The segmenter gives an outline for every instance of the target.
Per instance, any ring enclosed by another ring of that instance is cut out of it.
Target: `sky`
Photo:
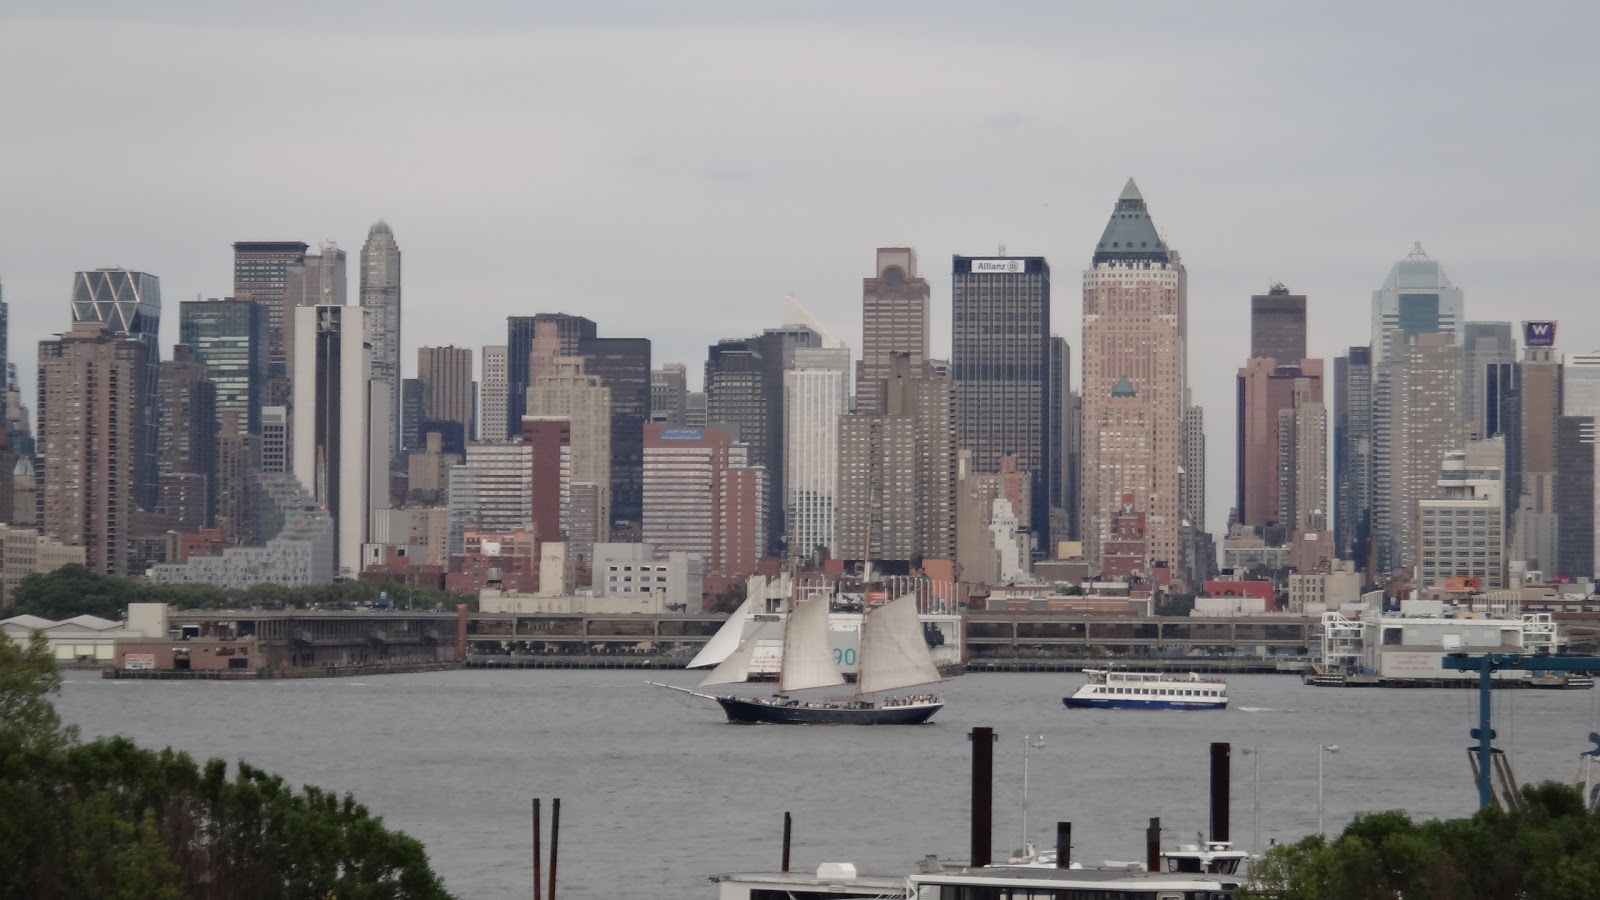
[[[655,363],[684,362],[696,381],[709,343],[777,325],[786,292],[859,352],[861,285],[878,246],[914,246],[932,289],[935,356],[949,352],[951,254],[1046,255],[1053,269],[1052,327],[1078,354],[1082,272],[1125,180],[1136,178],[1157,224],[1189,269],[1190,382],[1208,420],[1208,526],[1219,533],[1234,499],[1234,374],[1248,352],[1248,298],[1278,281],[1309,297],[1312,355],[1329,358],[1368,339],[1371,293],[1418,240],[1464,292],[1468,319],[1558,319],[1562,350],[1600,349],[1596,290],[1600,57],[1594,50],[1600,3],[1177,3],[533,2],[221,4],[160,0],[132,3],[9,0],[0,6],[0,276],[11,312],[10,351],[30,392],[37,340],[66,329],[73,271],[124,265],[162,278],[164,344],[176,341],[178,301],[229,294],[234,240],[334,241],[349,253],[353,299],[358,250],[374,220],[389,221],[404,254],[404,363],[414,372],[416,345],[504,343],[504,316],[561,311],[594,318],[602,335],[652,337]]]

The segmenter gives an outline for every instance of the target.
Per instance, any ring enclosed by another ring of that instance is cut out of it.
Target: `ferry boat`
[[[1162,673],[1125,671],[1112,669],[1085,669],[1089,680],[1072,695],[1062,699],[1067,709],[1088,708],[1108,709],[1185,710],[1225,709],[1228,702],[1225,681],[1192,673],[1185,677]]]

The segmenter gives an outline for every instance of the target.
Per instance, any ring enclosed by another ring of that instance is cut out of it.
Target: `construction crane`
[[[1479,655],[1452,652],[1441,659],[1442,669],[1479,672],[1479,724],[1469,733],[1477,741],[1475,775],[1481,809],[1495,804],[1491,776],[1491,767],[1496,751],[1491,744],[1496,734],[1491,727],[1491,707],[1492,673],[1496,670],[1508,670],[1568,673],[1573,672],[1600,672],[1600,657],[1508,654],[1491,653]]]

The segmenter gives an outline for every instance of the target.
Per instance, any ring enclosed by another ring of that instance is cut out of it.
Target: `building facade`
[[[505,345],[487,345],[481,351],[478,423],[479,429],[476,440],[486,442],[506,442],[512,437],[507,430],[508,353]]]
[[[845,559],[889,560],[954,559],[956,552],[955,515],[956,449],[952,439],[954,395],[949,377],[937,373],[929,362],[913,368],[909,354],[892,357],[889,376],[874,392],[881,399],[883,412],[872,415],[854,414],[841,418],[839,436],[840,459],[836,527],[838,556]]]
[[[205,365],[216,388],[216,406],[219,426],[225,416],[232,414],[234,423],[248,434],[260,435],[261,411],[265,405],[268,371],[267,341],[268,331],[266,307],[253,301],[225,298],[180,302],[180,342],[193,348],[198,360]]]
[[[856,411],[866,415],[882,413],[883,406],[879,391],[884,381],[890,377],[891,363],[896,354],[906,355],[914,369],[929,359],[930,285],[917,271],[917,255],[911,248],[877,248],[875,276],[863,279],[863,329],[862,358],[857,362],[855,378]]]
[[[422,385],[420,421],[432,423],[450,422],[459,425],[463,445],[470,433],[470,425],[473,418],[473,371],[472,352],[470,348],[453,346],[433,347],[418,347],[418,380]]]
[[[308,249],[307,243],[291,241],[234,242],[233,298],[242,301],[254,301],[267,312],[267,384],[266,405],[286,406],[290,400],[290,371],[288,363],[288,344],[293,338],[294,322],[292,308],[284,303],[288,267],[302,265]]]
[[[42,534],[62,543],[85,548],[85,566],[102,574],[127,575],[138,484],[147,434],[144,417],[149,405],[144,396],[148,349],[144,342],[119,337],[101,322],[81,322],[56,339],[40,341],[37,414],[39,442],[38,520]]]
[[[165,527],[181,532],[192,532],[212,527],[216,515],[219,441],[220,428],[216,413],[216,389],[207,367],[189,345],[179,344],[174,349],[174,359],[161,363],[159,401],[163,414],[158,433],[158,493],[155,511],[165,516]]]
[[[300,306],[296,311],[294,390],[291,434],[293,475],[333,517],[335,532],[335,565],[347,577],[357,576],[372,510],[389,506],[389,411],[392,401],[384,384],[370,380],[370,360],[366,344],[366,310],[358,306]]]
[[[1294,364],[1307,357],[1307,300],[1305,296],[1293,294],[1280,282],[1271,286],[1267,294],[1251,296],[1251,359],[1272,359],[1281,364]]]
[[[1390,407],[1392,415],[1382,456],[1387,462],[1387,484],[1380,473],[1374,507],[1375,537],[1379,542],[1380,567],[1384,572],[1414,567],[1417,503],[1435,495],[1442,460],[1448,452],[1463,450],[1465,434],[1462,349],[1453,334],[1446,332],[1420,333],[1380,367],[1392,392]],[[1386,566],[1384,548],[1388,548]]]
[[[401,358],[402,316],[401,253],[389,225],[381,219],[371,227],[360,254],[359,305],[367,311],[367,337],[372,359],[372,379],[385,385],[389,396],[397,397],[402,376]],[[390,450],[397,456],[401,447],[399,413],[398,407],[391,405],[388,416]]]
[[[1025,524],[1038,547],[1048,546],[1052,468],[1059,431],[1051,434],[1051,425],[1059,419],[1051,410],[1050,271],[1043,257],[1005,257],[979,258],[958,256],[953,259],[953,321],[951,366],[955,400],[956,448],[970,450],[974,473],[997,473],[1001,458],[1012,455],[1033,480],[1032,519]]]
[[[1084,276],[1083,327],[1083,401],[1082,524],[1085,556],[1097,567],[1115,516],[1123,515],[1124,495],[1132,495],[1134,511],[1143,514],[1150,559],[1176,566],[1180,559],[1180,432],[1186,396],[1186,273],[1178,254],[1161,239],[1138,190],[1131,178],[1119,199]]]
[[[843,349],[841,358],[830,363],[826,358],[795,362],[797,366],[785,373],[786,452],[785,461],[786,520],[790,531],[788,544],[792,552],[808,558],[819,548],[837,556],[837,508],[840,418],[847,413],[849,352]],[[817,355],[833,352],[819,349],[799,352]]]
[[[115,335],[142,343],[146,350],[140,397],[145,404],[141,420],[146,435],[138,445],[142,452],[134,494],[135,502],[147,510],[155,507],[158,466],[156,451],[161,409],[159,402],[161,301],[159,278],[146,273],[116,268],[79,272],[74,275],[71,305],[73,323],[102,323]]]
[[[1335,546],[1341,558],[1357,562],[1357,570],[1364,570],[1369,563],[1372,492],[1372,368],[1370,347],[1351,346],[1345,355],[1335,358],[1334,389],[1333,461]]]
[[[651,372],[651,422],[672,425],[684,425],[687,411],[687,384],[686,367],[680,363],[668,363]]]
[[[559,418],[568,422],[567,457],[563,490],[561,528],[574,558],[588,559],[594,544],[609,537],[612,518],[613,393],[596,375],[586,372],[586,360],[581,357],[556,357],[552,374],[538,377],[528,388],[525,406],[528,418]],[[590,499],[586,504],[574,504],[574,498],[581,495]]]
[[[1500,439],[1466,442],[1464,449],[1447,451],[1441,460],[1435,497],[1418,501],[1415,515],[1417,519],[1415,560],[1421,587],[1442,587],[1448,578],[1476,578],[1481,590],[1506,588],[1506,552],[1503,489],[1504,444]]]

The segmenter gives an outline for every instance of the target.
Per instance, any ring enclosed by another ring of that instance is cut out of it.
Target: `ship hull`
[[[719,695],[716,699],[732,723],[750,724],[829,725],[916,725],[925,723],[942,708],[943,703],[924,703],[901,706],[879,706],[855,707],[828,705],[782,705]]]
[[[1063,705],[1069,709],[1125,709],[1148,710],[1218,710],[1227,708],[1227,701],[1186,702],[1152,699],[1148,700],[1136,699],[1111,699],[1063,697]]]

